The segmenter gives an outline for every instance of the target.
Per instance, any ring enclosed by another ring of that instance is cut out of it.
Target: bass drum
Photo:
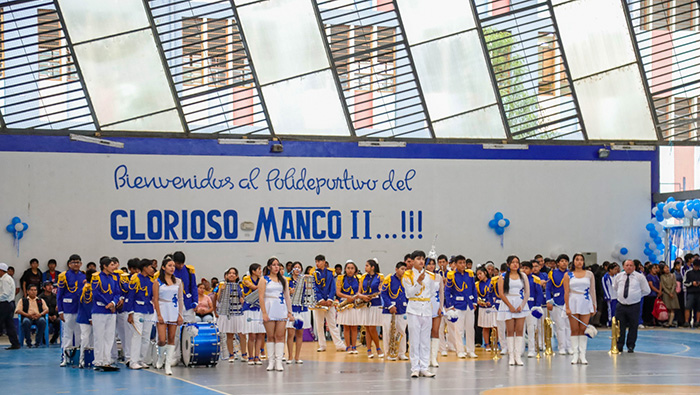
[[[215,366],[219,358],[221,345],[219,333],[216,324],[200,322],[201,323],[190,323],[182,326],[181,342],[182,360],[185,366]]]

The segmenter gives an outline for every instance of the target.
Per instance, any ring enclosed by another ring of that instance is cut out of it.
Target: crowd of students
[[[638,316],[646,325],[689,326],[700,308],[700,259],[692,253],[676,260],[673,267],[628,260],[621,266],[614,262],[586,267],[584,256],[576,253],[571,260],[566,254],[553,259],[537,256],[529,262],[512,255],[498,268],[491,261],[477,267],[463,255],[427,257],[423,251],[414,251],[392,266],[393,273],[382,274],[376,258],[365,261],[362,272],[353,260],[331,268],[323,255],[315,256],[315,267],[304,267],[300,262],[288,262],[283,266],[277,258],[270,258],[264,267],[254,262],[242,277],[236,268],[227,269],[221,282],[215,278],[197,283],[194,267],[185,264],[185,254],[179,251],[160,260],[132,258],[121,271],[118,258],[104,256],[99,260],[100,270],[89,268],[83,273],[80,255],[71,255],[65,272],[57,272],[55,260],[49,261],[49,270],[42,274],[34,258],[20,282],[24,294],[15,311],[32,324],[49,312],[50,303],[37,302],[37,283],[57,287],[54,313],[56,323],[63,322],[61,366],[65,366],[76,349],[80,349],[80,365],[85,365],[84,357],[94,350],[94,370],[117,370],[117,336],[129,369],[139,369],[154,366],[172,375],[172,366],[180,360],[179,338],[183,323],[214,322],[225,339],[226,354],[232,363],[238,357],[250,366],[261,365],[267,349],[268,370],[284,371],[283,362],[300,364],[303,333],[314,325],[320,352],[326,351],[326,329],[337,350],[357,355],[358,328],[364,328],[368,358],[411,360],[411,377],[433,377],[427,367],[438,367],[438,356],[453,352],[460,358],[476,358],[475,345],[499,348],[511,365],[523,365],[522,355],[534,357],[537,345],[544,348],[543,311],[548,311],[553,322],[560,355],[573,355],[572,364],[586,364],[587,337],[584,333],[589,324],[608,325],[616,314],[623,327],[619,348],[634,352]],[[291,303],[295,291],[305,292],[304,275],[312,276],[316,304]],[[392,324],[402,335],[396,356],[386,355]],[[670,313],[663,323],[653,307],[661,301]],[[157,357],[151,358],[153,351],[152,326],[156,326]],[[490,344],[490,331],[498,330],[498,344]],[[410,355],[406,356],[407,338],[410,343]],[[49,301],[52,290],[42,292]],[[2,275],[10,269],[4,265]]]

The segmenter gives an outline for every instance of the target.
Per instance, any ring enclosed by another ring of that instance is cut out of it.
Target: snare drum
[[[212,366],[216,365],[219,358],[220,350],[220,337],[216,324],[212,323],[199,322],[186,324],[182,326],[181,343],[182,355],[182,359],[185,366]]]

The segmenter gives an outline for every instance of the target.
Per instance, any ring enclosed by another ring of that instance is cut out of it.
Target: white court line
[[[174,376],[169,376],[158,372],[154,370],[156,369],[140,369],[141,371],[145,371],[151,373],[178,380],[198,387],[212,391],[217,393],[226,395],[230,395],[230,393],[225,392],[193,382],[173,375]]]

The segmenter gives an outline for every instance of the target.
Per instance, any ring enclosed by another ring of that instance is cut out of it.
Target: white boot
[[[430,355],[431,355],[429,367],[439,367],[439,365],[437,361],[437,359],[439,348],[440,339],[436,338],[431,338],[431,347],[430,351],[431,351]]]
[[[165,359],[164,370],[166,375],[172,375],[172,371],[171,366],[175,361],[174,355],[175,353],[175,346],[173,345],[167,345],[163,348],[165,348]]]
[[[519,366],[523,366],[523,362],[521,357],[524,350],[524,337],[522,336],[517,336],[519,337],[515,337],[515,348],[514,352],[515,358],[515,364]]]
[[[516,364],[515,361],[515,350],[516,352],[514,345],[514,337],[507,337],[506,340],[507,348],[509,359],[509,365],[513,366]]]
[[[157,361],[155,367],[156,369],[160,369],[164,367],[163,366],[165,362],[165,347],[167,346],[158,346],[157,349],[158,356]]]
[[[282,342],[280,343],[276,343],[274,344],[275,348],[275,370],[278,371],[284,371],[283,362],[282,364],[282,359],[284,352],[284,348],[285,344]]]
[[[587,341],[588,337],[584,335],[585,336],[579,336],[579,362],[582,364],[587,365],[588,363],[586,356]]]
[[[275,365],[275,343],[270,342],[266,342],[266,348],[268,356],[268,364],[267,371],[273,371],[275,368],[274,363]]]
[[[578,336],[571,336],[571,341],[573,352],[573,357],[571,361],[571,364],[578,364],[579,362],[579,341],[580,337]]]

